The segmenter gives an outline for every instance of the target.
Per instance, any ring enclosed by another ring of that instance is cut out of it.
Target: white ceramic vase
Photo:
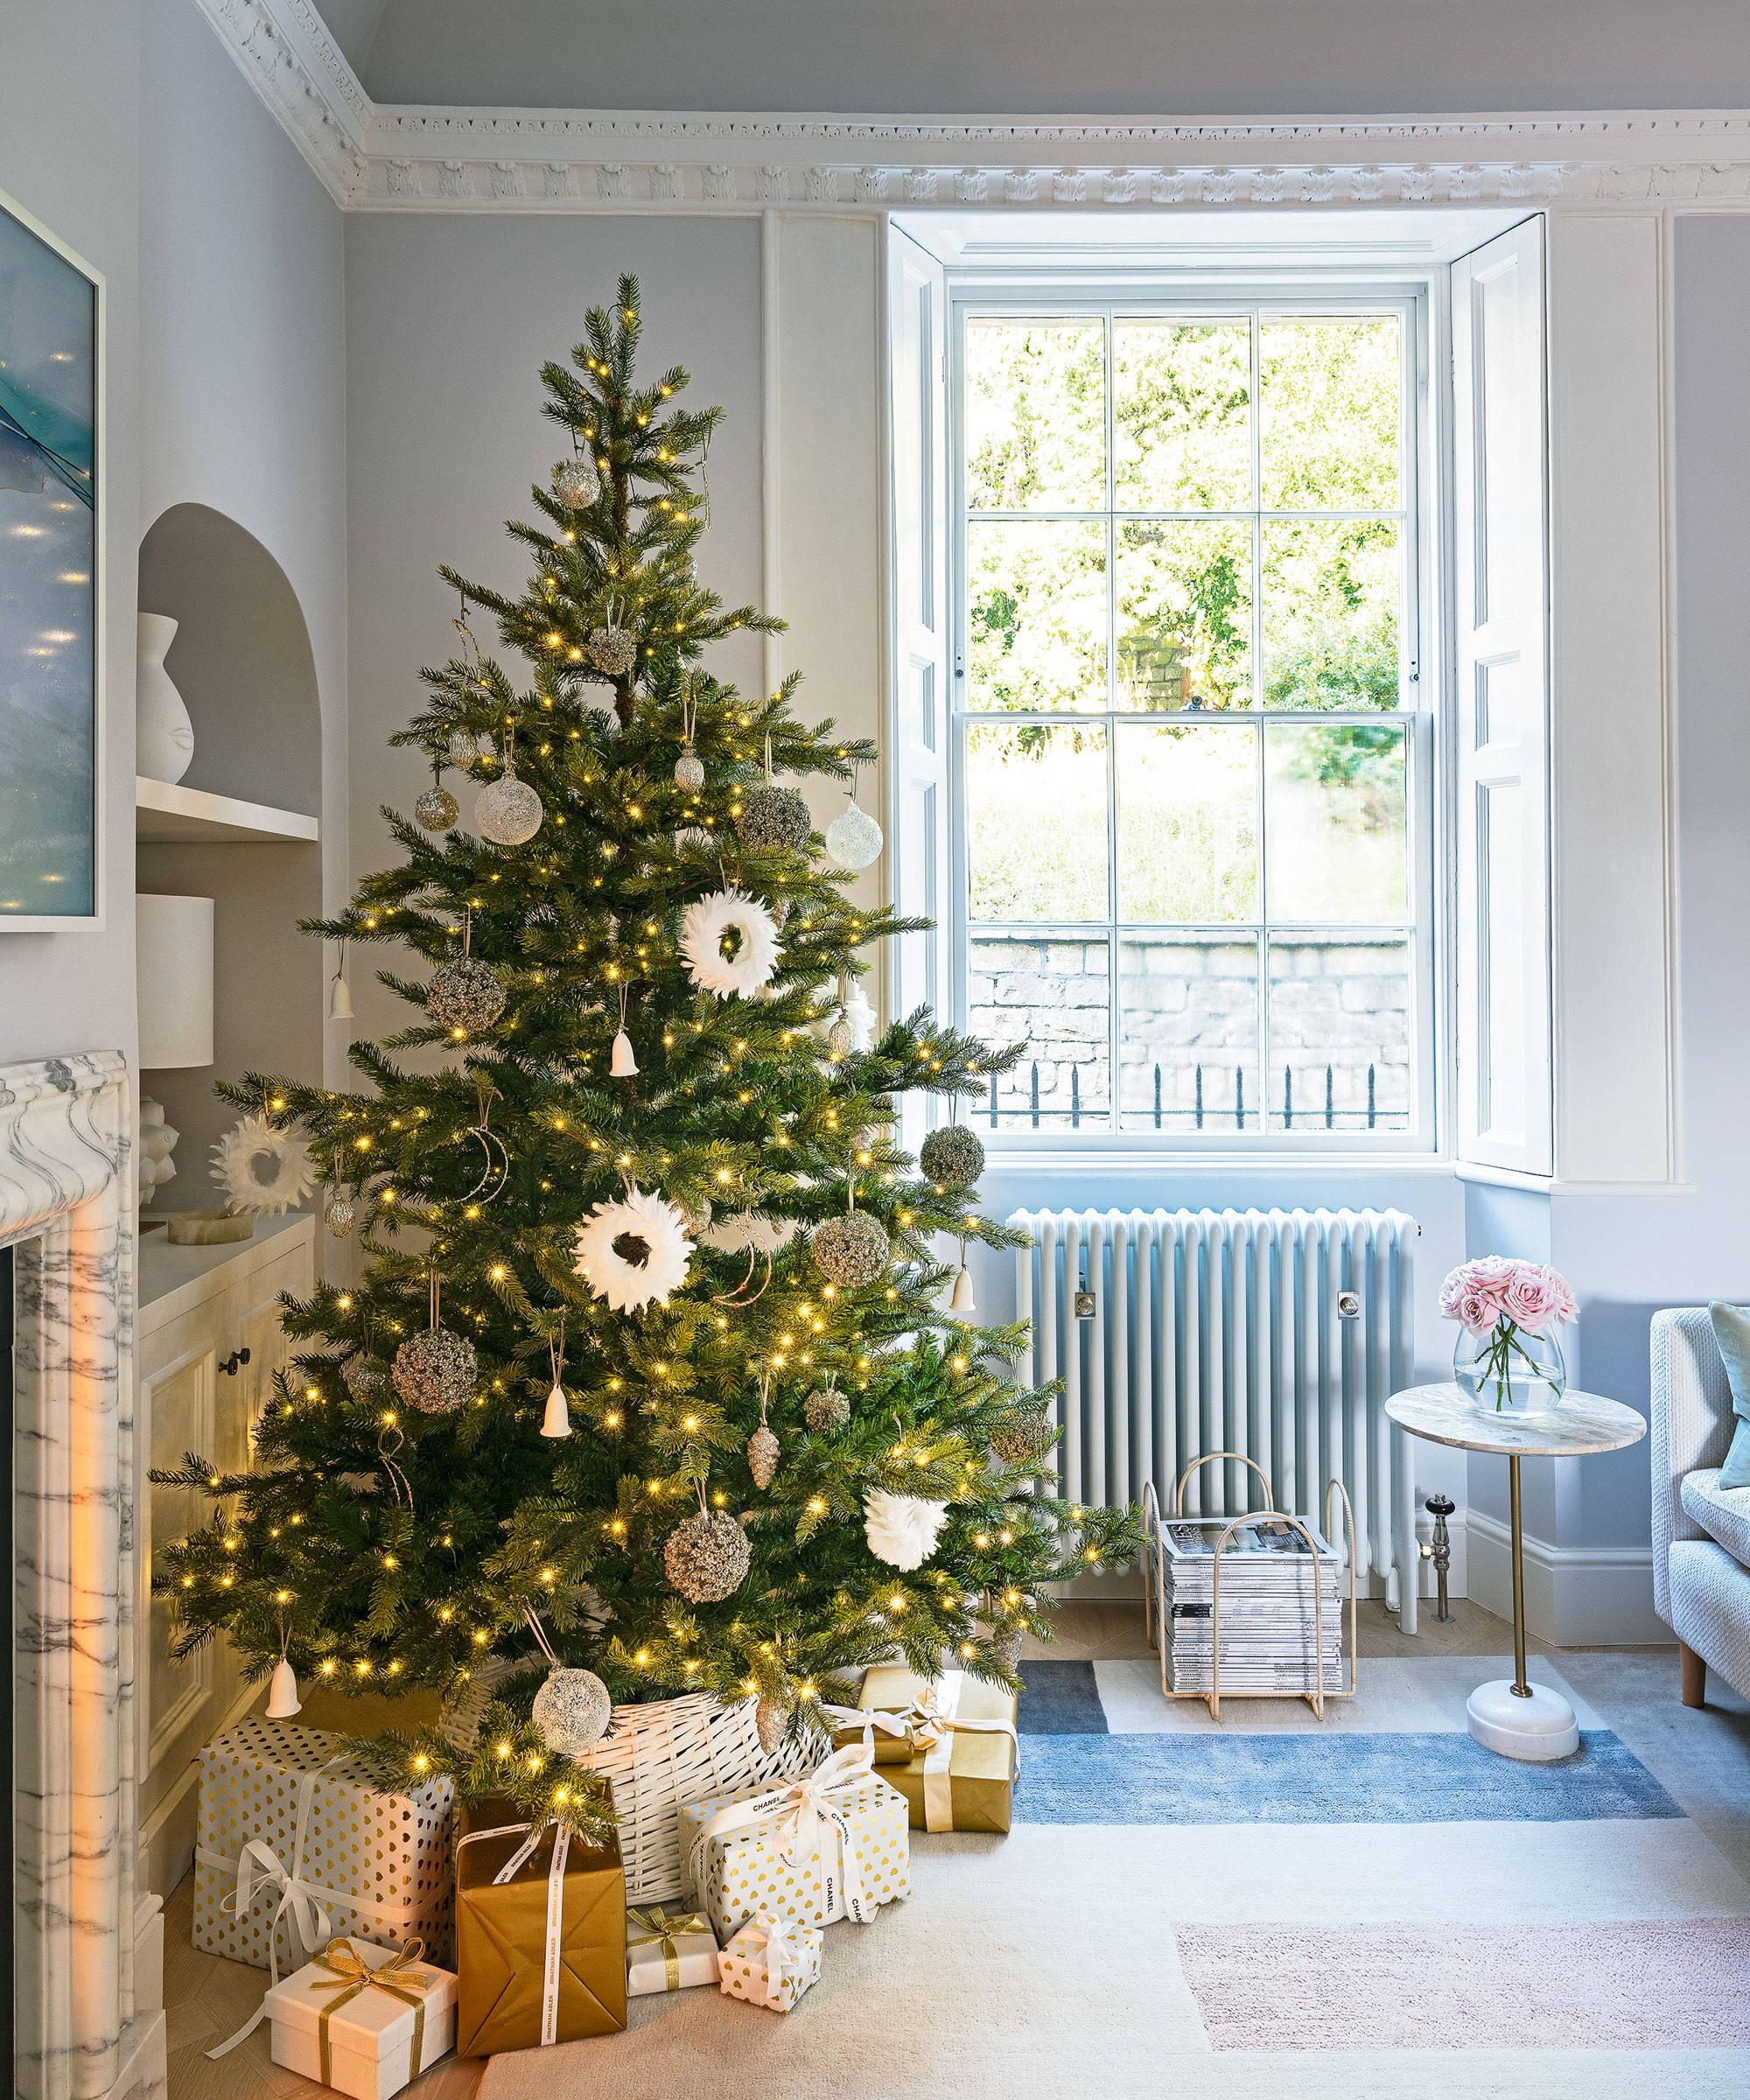
[[[163,661],[178,631],[178,621],[168,616],[143,612],[138,615],[138,656],[136,679],[136,774],[171,784],[179,781],[192,763],[195,735],[186,707]]]

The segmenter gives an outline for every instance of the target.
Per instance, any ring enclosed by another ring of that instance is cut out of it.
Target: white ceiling
[[[1750,5],[1744,0],[312,0],[368,92],[379,102],[542,108],[983,116],[1250,116],[1750,107]]]

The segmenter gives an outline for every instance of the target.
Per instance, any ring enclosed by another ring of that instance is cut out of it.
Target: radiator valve
[[[1437,1608],[1432,1616],[1437,1623],[1452,1623],[1453,1617],[1448,1607],[1448,1578],[1450,1561],[1450,1539],[1446,1520],[1455,1511],[1455,1503],[1443,1494],[1438,1492],[1427,1499],[1424,1506],[1433,1519],[1432,1542],[1420,1547],[1421,1558],[1432,1560],[1437,1584]]]

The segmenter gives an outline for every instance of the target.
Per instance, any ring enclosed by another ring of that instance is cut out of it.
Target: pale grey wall
[[[692,375],[689,401],[729,410],[708,457],[712,514],[699,555],[700,573],[730,606],[759,602],[761,581],[759,222],[744,219],[359,215],[346,220],[353,855],[360,872],[382,865],[395,850],[377,811],[384,802],[406,811],[427,780],[419,754],[385,746],[421,702],[420,666],[442,664],[454,650],[457,597],[437,574],[440,563],[507,592],[521,590],[527,566],[501,522],[535,515],[528,490],[564,452],[559,431],[540,416],[540,364],[568,356],[592,304],[612,304],[620,271],[638,274],[651,371],[680,362]],[[355,951],[349,971],[362,1035],[404,1026],[406,1009],[374,983],[374,967],[407,968],[404,951]],[[747,636],[712,654],[718,676],[758,682],[758,643]],[[476,612],[475,634],[515,678],[528,668],[499,649],[494,621]],[[459,787],[466,823],[473,791]]]
[[[379,101],[626,108],[1007,116],[1051,114],[1194,116],[1741,106],[1750,102],[1750,10],[1733,0],[388,0],[364,60],[364,83]],[[360,0],[323,0],[350,37]]]

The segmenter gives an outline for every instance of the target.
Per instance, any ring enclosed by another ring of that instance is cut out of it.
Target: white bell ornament
[[[626,1077],[636,1075],[639,1071],[629,1036],[623,1028],[616,1033],[612,1047],[611,1076]]]
[[[264,1717],[270,1719],[289,1719],[302,1711],[295,1674],[286,1656],[283,1653],[270,1680],[269,1700]]]
[[[957,1272],[948,1307],[950,1313],[968,1319],[974,1315],[976,1310],[972,1281],[969,1269],[962,1265]]]
[[[556,1382],[550,1393],[540,1432],[543,1438],[556,1440],[568,1438],[571,1433],[568,1404],[562,1387]]]

